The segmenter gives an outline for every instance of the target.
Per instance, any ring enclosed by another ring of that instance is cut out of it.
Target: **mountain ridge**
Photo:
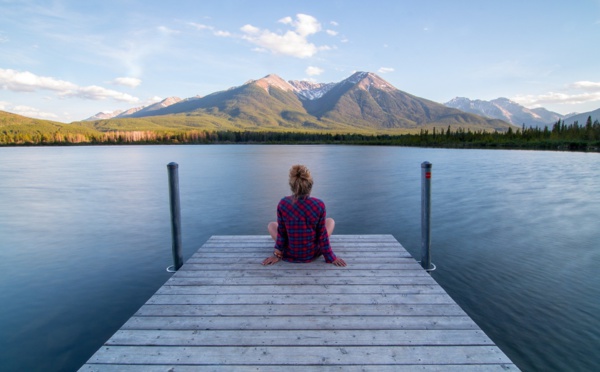
[[[502,97],[489,101],[481,100],[477,99],[473,100],[465,97],[456,97],[445,103],[446,106],[458,109],[462,111],[497,119],[503,120],[517,126],[535,127],[542,128],[545,126],[550,126],[560,119],[564,119],[566,116],[548,110],[544,108],[529,109],[507,98]]]
[[[588,118],[591,117],[592,123],[599,119],[600,122],[600,108],[598,109],[593,111],[577,114],[572,114],[563,119],[566,125],[573,124],[577,121],[580,126],[586,125],[587,121]]]
[[[399,90],[374,73],[360,71],[337,83],[321,83],[303,80],[286,80],[275,74],[268,74],[262,78],[249,80],[240,86],[235,86],[223,91],[216,92],[204,97],[197,96],[184,99],[176,97],[169,97],[159,102],[144,106],[110,112],[100,112],[83,120],[93,122],[118,118],[139,118],[151,116],[188,113],[204,109],[207,115],[216,114],[223,119],[229,114],[233,114],[231,120],[239,122],[246,116],[237,114],[248,110],[222,110],[225,106],[215,104],[219,97],[223,97],[223,92],[236,91],[247,85],[255,85],[261,87],[270,96],[272,88],[294,93],[303,106],[305,112],[294,110],[283,110],[279,113],[268,110],[273,117],[265,121],[272,123],[277,122],[285,126],[289,118],[299,119],[304,118],[308,126],[325,129],[332,124],[324,121],[346,121],[345,114],[350,113],[350,120],[356,125],[372,128],[391,128],[440,125],[458,125],[468,129],[473,125],[474,119],[463,115],[466,113],[504,122],[517,127],[550,127],[560,119],[571,125],[574,121],[584,122],[591,115],[593,121],[600,118],[600,109],[586,113],[562,115],[543,108],[527,108],[509,99],[502,97],[489,101],[456,97],[442,105],[459,110],[463,113],[447,113],[445,119],[429,115],[431,112],[423,102],[437,103]],[[404,101],[405,111],[412,105],[412,112],[404,112],[399,118],[389,113],[389,108],[395,105],[389,100],[383,107],[377,100],[373,101],[373,95],[355,94],[352,99],[344,98],[347,110],[339,109],[340,100],[330,96],[325,97],[332,89],[339,94],[344,95],[349,87],[356,86],[368,92],[372,88],[382,90],[396,97],[397,103]],[[483,125],[481,121],[474,127],[486,130],[505,130],[508,128],[499,122],[488,122]],[[362,100],[363,108],[351,108],[353,100]],[[254,115],[252,127],[260,126],[259,117],[266,115]],[[373,125],[368,112],[372,113],[379,125]],[[209,96],[214,106],[200,100]],[[406,104],[413,99],[421,100],[419,104]],[[244,128],[244,123],[238,123],[237,127]],[[174,104],[180,104],[175,108],[167,109]],[[234,106],[235,102],[229,102],[229,107]],[[420,116],[416,113],[420,105]],[[294,100],[288,97],[288,103]]]
[[[255,80],[249,80],[244,84],[204,96],[181,100],[172,100],[153,110],[139,109],[132,113],[120,114],[117,118],[130,118],[165,117],[172,115],[185,115],[189,117],[214,117],[227,122],[230,126],[244,130],[308,130],[368,131],[372,132],[411,130],[452,125],[457,125],[467,129],[495,131],[503,131],[509,129],[510,123],[464,112],[402,91],[372,72],[357,72],[337,83],[317,83],[301,81],[287,81],[275,74],[270,74]]]

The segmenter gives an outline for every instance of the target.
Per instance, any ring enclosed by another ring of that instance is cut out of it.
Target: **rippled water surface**
[[[211,235],[266,234],[266,223],[275,218],[275,206],[281,196],[288,194],[287,172],[292,163],[308,164],[315,179],[313,195],[326,200],[328,215],[336,219],[336,234],[393,234],[416,258],[420,257],[420,165],[424,160],[433,163],[432,194],[432,259],[438,268],[432,275],[522,370],[594,370],[600,363],[600,227],[600,158],[598,154],[549,152],[424,149],[390,147],[217,145],[213,146],[160,146],[0,148],[0,370],[5,371],[75,371],[170,277],[165,268],[171,264],[167,164],[173,161],[179,164],[184,259],[192,255]]]

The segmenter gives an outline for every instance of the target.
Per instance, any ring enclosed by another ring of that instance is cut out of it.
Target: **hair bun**
[[[306,166],[302,165],[294,165],[292,168],[292,172],[291,172],[295,177],[303,179],[308,179],[311,177],[310,172]]]
[[[297,164],[290,169],[289,178],[290,176],[289,183],[293,193],[297,196],[304,196],[309,195],[312,188],[313,181],[309,170],[306,166]]]

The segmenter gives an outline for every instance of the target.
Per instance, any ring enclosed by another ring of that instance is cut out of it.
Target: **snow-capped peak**
[[[320,98],[336,85],[336,83],[316,83],[308,81],[289,81],[289,84],[294,88],[294,92],[302,99],[308,100],[312,100]]]
[[[367,72],[356,72],[348,78],[345,80],[350,83],[355,84],[359,83],[359,82],[369,75],[369,73]]]

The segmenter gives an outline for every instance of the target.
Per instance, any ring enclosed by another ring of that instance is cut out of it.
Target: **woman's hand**
[[[343,267],[347,266],[346,262],[341,258],[336,258],[336,260],[331,263],[336,266]]]
[[[281,259],[275,256],[269,256],[271,257],[267,257],[264,261],[263,259],[262,265],[272,265],[277,263]]]

